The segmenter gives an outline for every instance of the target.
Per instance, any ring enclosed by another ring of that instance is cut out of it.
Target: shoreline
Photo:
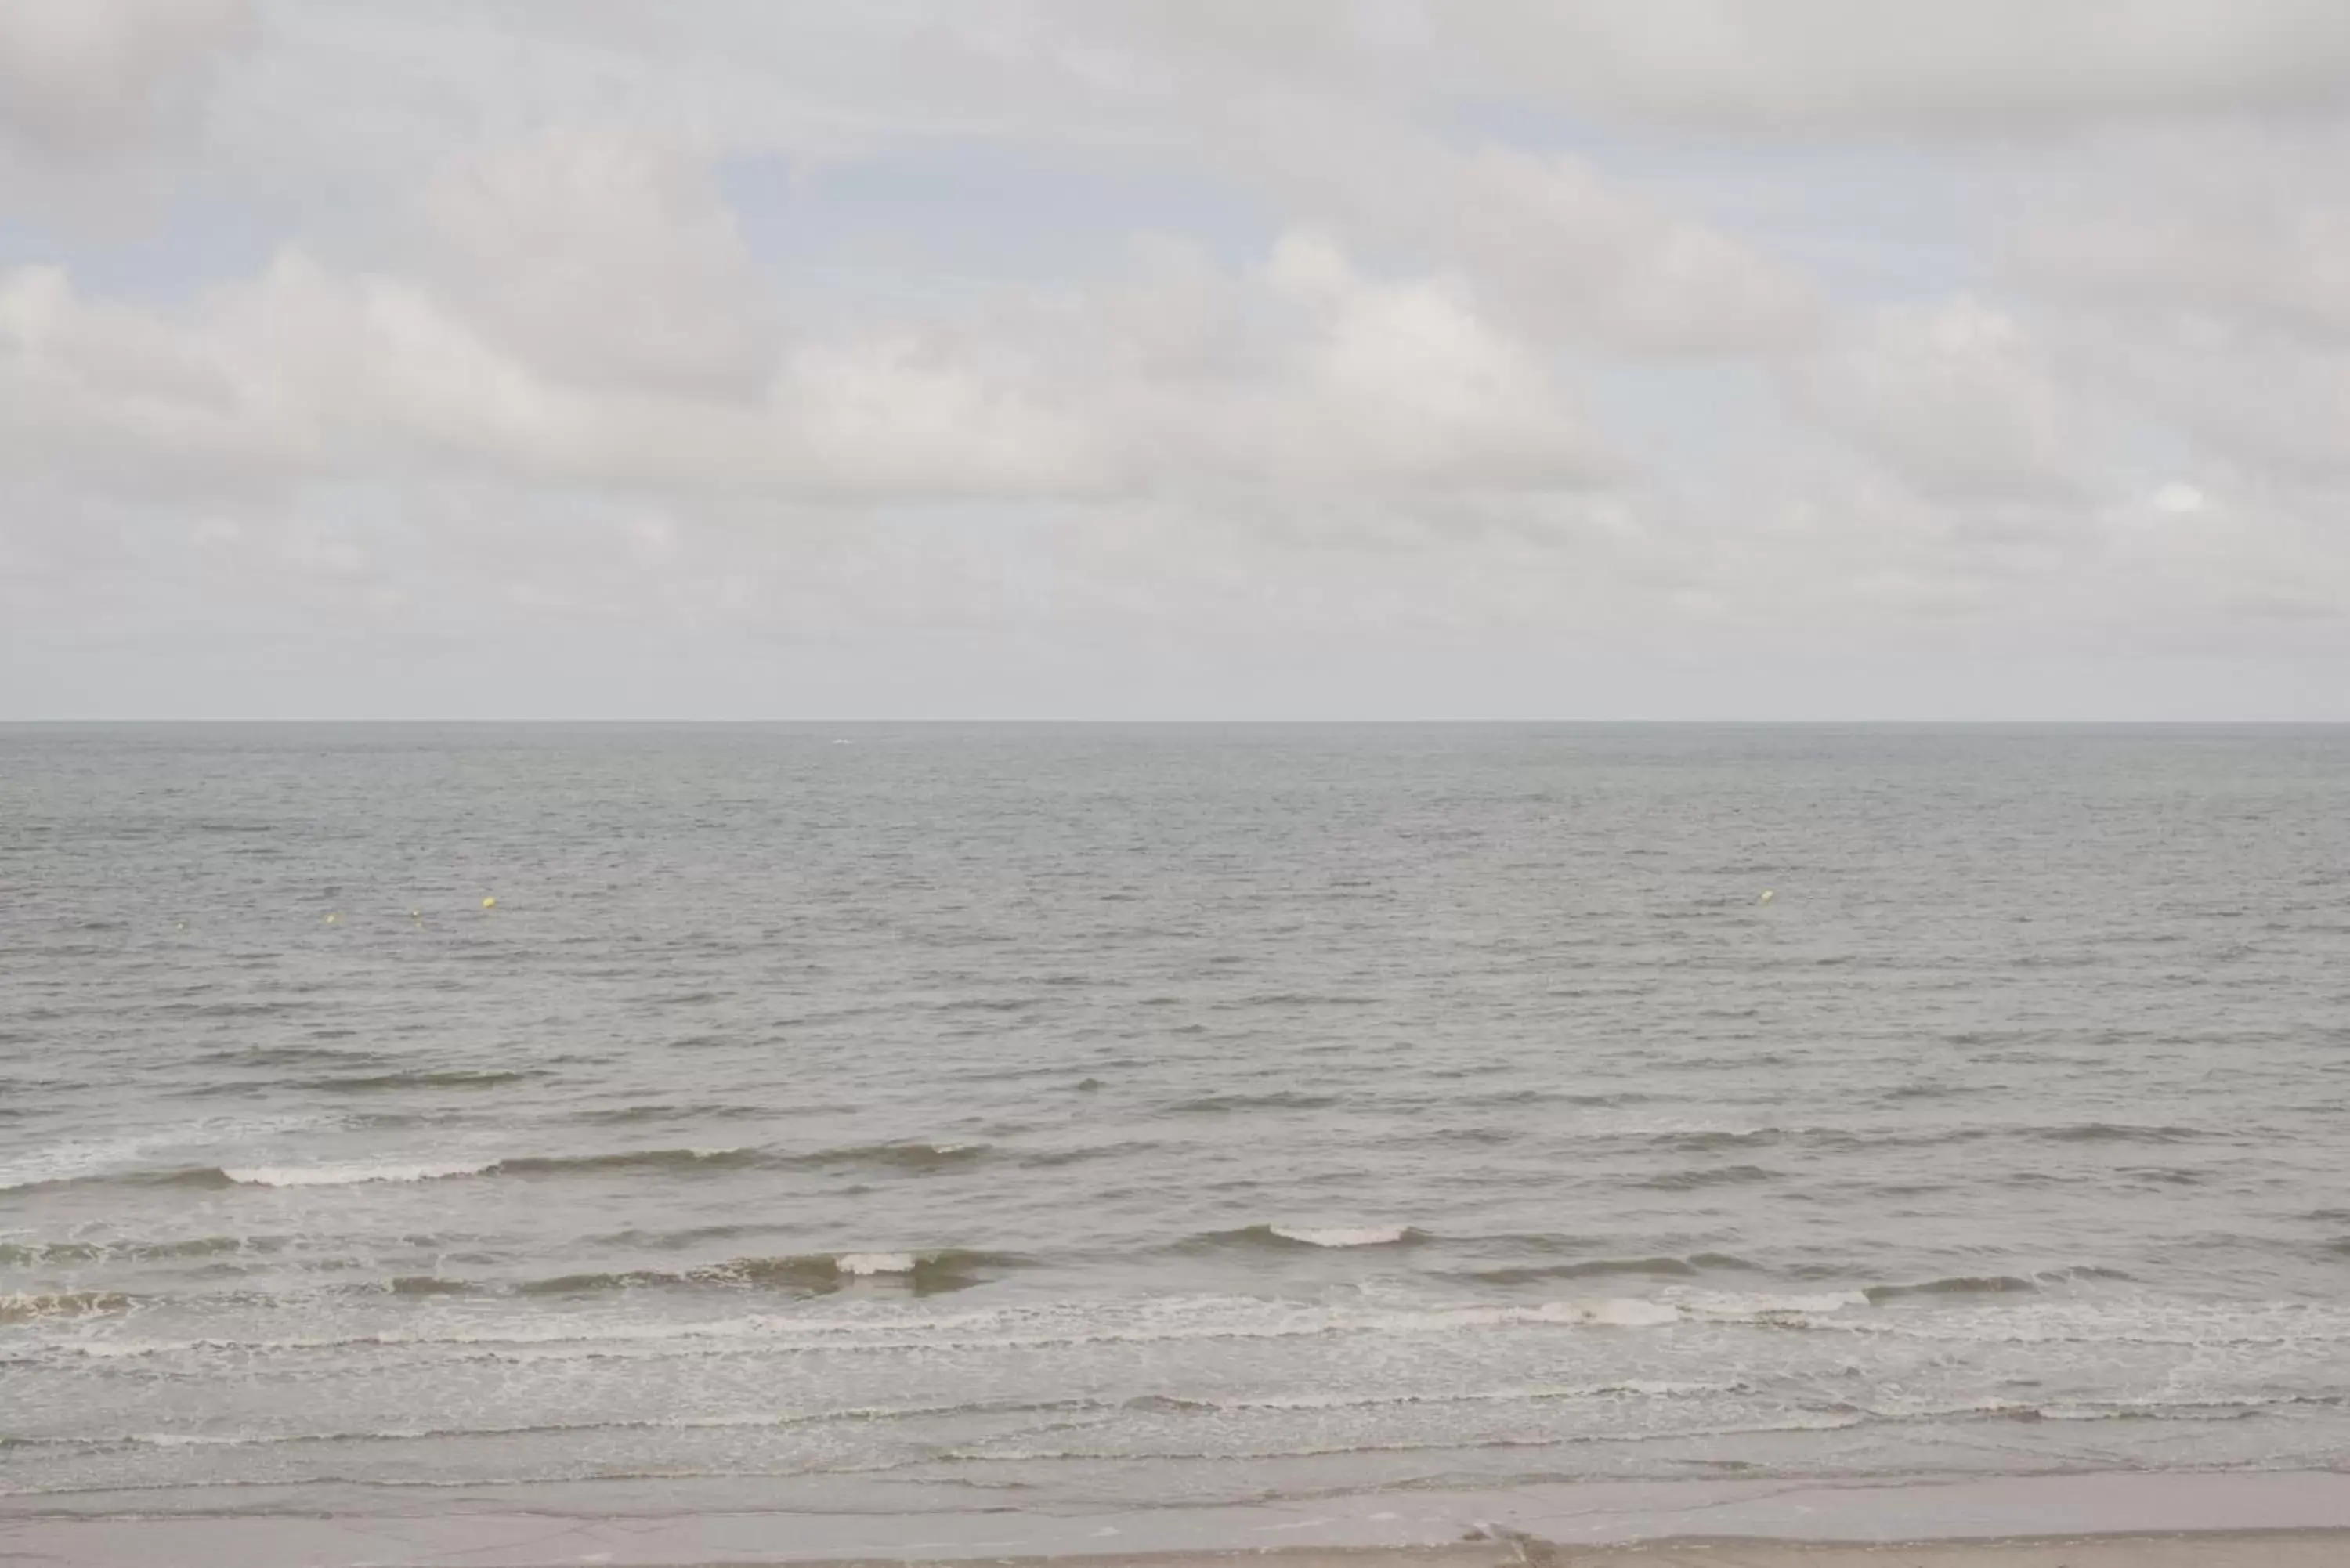
[[[79,1567],[135,1562],[170,1563],[176,1568],[406,1568],[459,1560],[480,1568],[549,1568],[556,1563],[642,1568],[977,1562],[1099,1568],[1270,1559],[1293,1568],[1564,1568],[1564,1564],[1805,1568],[1911,1563],[1943,1568],[2290,1568],[2350,1563],[2350,1472],[2147,1472],[1857,1483],[1789,1480],[1558,1483],[1502,1490],[1367,1492],[1284,1503],[1028,1513],[999,1509],[876,1514],[786,1511],[759,1504],[760,1483],[569,1483],[557,1487],[461,1489],[437,1497],[378,1489],[285,1487],[107,1498],[0,1497],[0,1559]]]

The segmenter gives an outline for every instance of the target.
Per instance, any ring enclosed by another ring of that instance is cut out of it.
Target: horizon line
[[[2307,718],[2048,716],[1899,717],[1893,716],[1650,717],[1474,716],[1422,715],[1371,717],[1330,715],[1132,717],[1005,715],[692,717],[608,716],[140,716],[0,717],[0,728],[201,725],[471,725],[679,726],[727,727],[841,725],[1141,727],[1222,726],[1477,726],[2014,727],[2151,727],[2350,728],[2350,718]]]

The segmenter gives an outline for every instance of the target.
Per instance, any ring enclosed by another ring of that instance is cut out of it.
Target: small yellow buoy
[[[411,919],[421,919],[421,909],[411,909],[410,912]]]
[[[485,909],[495,908],[497,901],[494,896],[484,897],[482,902],[482,907]]]
[[[1761,893],[1759,902],[1765,903],[1771,902],[1774,896],[1773,890],[1766,889]]]
[[[324,917],[326,924],[333,925],[339,922],[339,915],[336,913],[329,913]]]

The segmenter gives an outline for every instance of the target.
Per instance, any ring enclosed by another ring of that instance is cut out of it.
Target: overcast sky
[[[578,0],[11,0],[0,8],[0,717],[1295,717],[2350,719],[2350,5],[2336,0],[965,1]]]

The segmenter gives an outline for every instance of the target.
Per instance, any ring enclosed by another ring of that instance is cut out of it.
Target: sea
[[[754,1485],[767,1506],[880,1511],[1144,1508],[1602,1478],[1924,1476],[2335,1468],[2350,1461],[2350,729],[2051,727],[183,724],[0,729],[0,1493],[19,1500],[198,1491]]]

